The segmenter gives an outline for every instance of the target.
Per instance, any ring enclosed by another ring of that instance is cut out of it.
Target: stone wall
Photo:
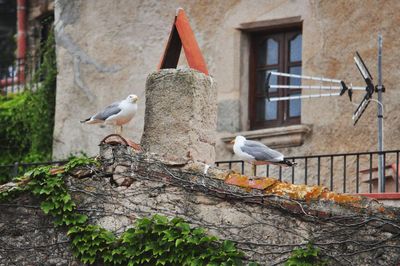
[[[180,216],[192,225],[206,228],[208,233],[232,240],[246,253],[247,259],[257,261],[262,265],[282,265],[295,247],[303,247],[310,239],[330,261],[330,265],[397,265],[400,261],[398,250],[400,246],[399,229],[400,231],[399,209],[385,208],[377,202],[362,198],[358,202],[355,198],[332,194],[332,200],[316,200],[284,196],[277,191],[272,194],[267,194],[260,189],[243,189],[237,186],[228,184],[224,178],[228,173],[212,169],[205,175],[201,164],[187,166],[183,169],[165,165],[148,154],[138,154],[130,148],[122,145],[102,144],[99,158],[103,166],[92,176],[81,179],[70,177],[66,179],[67,185],[78,205],[78,210],[88,215],[90,222],[98,224],[119,234],[126,230],[139,217],[150,216],[157,213],[171,217]],[[40,210],[38,201],[26,196],[22,196],[6,204],[0,203],[0,218],[1,241],[0,252],[0,265],[78,265],[71,258],[64,231],[53,228],[48,218],[44,217]],[[119,186],[116,181],[122,178],[131,181]]]
[[[1,203],[0,207],[1,211],[0,220],[0,229],[2,233],[0,237],[1,244],[0,251],[0,266],[19,265],[24,266],[55,265],[59,266],[66,265],[80,265],[75,261],[69,248],[69,239],[66,235],[66,231],[54,229],[53,219],[42,212],[40,208],[40,202],[36,199],[27,195],[23,195],[17,199],[5,204]]]

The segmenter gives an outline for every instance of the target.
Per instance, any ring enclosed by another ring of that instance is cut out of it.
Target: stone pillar
[[[146,84],[146,105],[144,130],[141,144],[145,151],[157,154],[165,163],[173,165],[184,164],[191,162],[201,162],[209,164],[214,163],[215,159],[216,126],[217,108],[217,93],[215,84],[212,78],[192,69],[164,69],[153,73],[148,76]]]

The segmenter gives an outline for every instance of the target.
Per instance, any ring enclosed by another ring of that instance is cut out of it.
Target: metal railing
[[[40,57],[29,56],[25,58],[16,59],[13,64],[5,68],[0,68],[0,95],[5,95],[22,92],[26,89],[33,90],[37,88],[38,83],[32,83],[33,78],[38,69],[40,65]],[[29,82],[31,86],[25,86]]]
[[[296,167],[285,167],[274,165],[261,165],[257,166],[257,176],[264,176],[273,177],[285,182],[295,184],[320,185],[328,187],[331,191],[347,193],[378,193],[378,171],[377,166],[379,152],[360,152],[358,153],[348,153],[317,155],[288,157],[287,159],[297,163]],[[399,170],[398,170],[400,150],[389,150],[382,152],[384,163],[384,170],[386,181],[386,192],[399,192]],[[253,175],[250,164],[237,160],[231,161],[217,161],[215,166],[231,169],[246,175]]]

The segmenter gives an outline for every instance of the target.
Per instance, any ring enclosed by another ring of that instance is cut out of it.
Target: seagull
[[[126,124],[133,118],[136,113],[138,108],[137,104],[138,98],[136,95],[132,94],[125,99],[121,101],[113,103],[94,115],[84,120],[80,121],[81,123],[90,124],[97,124],[102,123],[107,125],[111,125],[115,126],[115,133],[118,133],[117,127],[119,127],[119,134],[122,134],[122,125]]]
[[[255,166],[261,164],[271,164],[287,166],[292,167],[296,165],[296,163],[288,160],[284,158],[284,155],[277,151],[270,148],[263,144],[259,142],[250,140],[246,140],[246,138],[242,136],[236,136],[236,138],[230,142],[234,144],[233,149],[235,154],[241,159],[252,164],[252,169],[255,176],[256,174],[256,170]]]

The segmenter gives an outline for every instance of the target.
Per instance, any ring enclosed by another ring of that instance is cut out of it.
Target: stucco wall
[[[156,69],[167,39],[176,8],[182,6],[188,15],[211,74],[217,82],[219,109],[218,123],[219,137],[234,132],[247,130],[248,74],[248,35],[237,29],[241,23],[300,16],[303,21],[303,73],[310,75],[321,75],[344,80],[355,85],[364,85],[360,75],[353,62],[353,56],[356,50],[360,52],[376,80],[377,35],[380,31],[383,36],[383,69],[384,81],[387,91],[384,95],[385,115],[385,149],[398,149],[400,117],[397,102],[400,94],[396,88],[400,55],[399,27],[400,17],[395,13],[400,7],[399,1],[335,1],[278,0],[274,1],[110,1],[102,0],[75,1],[57,0],[56,7],[57,52],[59,69],[54,146],[54,154],[56,158],[64,157],[73,152],[83,151],[89,154],[95,154],[98,142],[114,129],[82,125],[78,121],[113,101],[121,99],[134,92],[140,98],[138,115],[127,127],[126,134],[135,141],[139,141],[143,130],[144,112],[144,88],[147,75]],[[311,100],[303,100],[302,105],[302,123],[312,125],[312,132],[306,136],[303,146],[280,149],[286,154],[295,155],[377,150],[377,136],[376,105],[372,103],[356,127],[352,125],[351,115],[355,108],[346,97]],[[217,159],[231,159],[232,153],[220,140],[217,146]],[[362,93],[354,93],[354,103],[359,103]]]

